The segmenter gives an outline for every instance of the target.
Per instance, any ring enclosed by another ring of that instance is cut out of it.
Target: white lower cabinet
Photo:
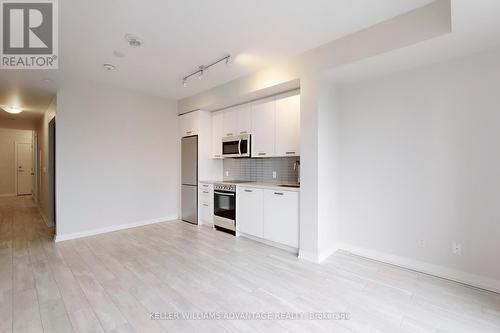
[[[283,244],[296,248],[298,248],[299,242],[299,192],[286,191],[264,190],[264,239]]]
[[[237,213],[236,221],[238,231],[243,233],[261,238],[263,238],[263,190],[254,188],[237,187],[236,213]]]
[[[238,186],[236,208],[237,215],[236,219],[237,229],[241,233],[295,248],[299,248],[299,193],[294,191],[283,191],[267,189],[261,189],[250,187],[242,187]]]
[[[203,203],[203,202],[199,204],[199,208],[200,218],[203,224],[209,224],[209,225],[213,224],[213,203]]]
[[[198,198],[198,219],[199,224],[204,224],[213,225],[213,184],[200,183],[199,187]]]

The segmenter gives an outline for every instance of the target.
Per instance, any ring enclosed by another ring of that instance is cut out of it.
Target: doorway
[[[48,204],[49,202],[48,213],[49,223],[54,226],[56,226],[56,188],[56,166],[55,162],[56,154],[56,126],[55,117],[49,122],[49,126],[48,135],[49,133],[48,152],[49,189],[49,193]]]
[[[32,195],[33,177],[34,173],[33,168],[33,148],[32,143],[16,142],[16,179],[17,195]]]

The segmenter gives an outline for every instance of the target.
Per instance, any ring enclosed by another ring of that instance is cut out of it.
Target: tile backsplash
[[[247,159],[223,159],[223,180],[244,180],[260,182],[269,182],[278,181],[295,182],[298,178],[298,171],[294,169],[294,164],[296,161],[300,161],[300,157],[283,157],[279,158]],[[276,171],[276,178],[273,178],[273,172]]]

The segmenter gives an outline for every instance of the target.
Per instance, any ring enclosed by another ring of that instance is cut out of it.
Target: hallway
[[[37,207],[33,204],[31,196],[22,196],[18,197],[0,197],[0,333],[12,331],[13,319],[17,331],[29,331],[37,326],[40,321],[35,277],[40,278],[48,274],[46,260],[44,260],[43,244],[51,244],[54,232],[54,228],[48,228],[40,215]],[[45,309],[49,309],[48,303]]]

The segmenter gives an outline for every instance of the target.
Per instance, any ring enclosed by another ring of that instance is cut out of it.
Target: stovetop
[[[253,181],[237,180],[232,180],[230,181],[225,181],[219,182],[214,184],[214,189],[217,190],[221,190],[225,191],[236,192],[236,185],[239,184],[247,183],[251,183]]]

